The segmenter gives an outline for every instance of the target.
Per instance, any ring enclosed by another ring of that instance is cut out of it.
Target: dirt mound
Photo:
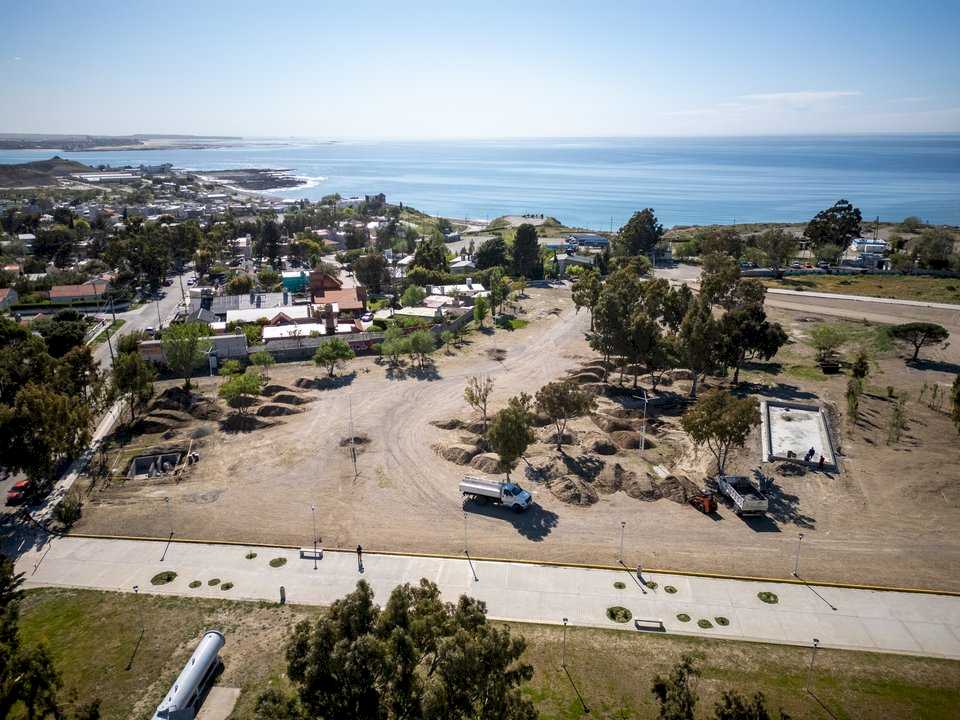
[[[150,412],[150,417],[163,418],[179,424],[187,423],[193,420],[193,417],[188,413],[172,409],[157,409]]]
[[[297,408],[284,405],[267,404],[257,409],[256,415],[262,417],[272,417],[297,414],[303,412],[303,411]]]
[[[687,380],[693,380],[693,373],[687,369],[673,369],[668,371],[664,374],[664,378],[668,378],[672,381]]]
[[[664,497],[680,504],[686,504],[691,497],[700,493],[700,488],[688,478],[684,476],[673,476],[672,474],[659,483],[659,489]]]
[[[623,449],[638,449],[640,445],[642,435],[638,432],[630,430],[618,430],[610,433],[610,437],[617,446]]]
[[[316,379],[314,378],[302,377],[297,379],[294,383],[295,386],[302,389],[313,389],[316,385]]]
[[[627,472],[622,480],[621,490],[630,497],[638,500],[647,501],[654,501],[660,499],[663,495],[660,487],[653,476],[646,474],[641,475],[633,472]]]
[[[571,379],[578,383],[592,383],[601,382],[603,378],[602,371],[598,371],[582,370],[571,375]]]
[[[270,384],[265,387],[261,390],[261,394],[265,396],[272,396],[278,393],[283,392],[292,392],[291,389],[285,386],[277,384]]]
[[[489,446],[486,440],[483,436],[471,434],[463,434],[458,436],[457,444],[458,444],[476,447],[479,451],[484,452],[489,450]]]
[[[299,395],[293,393],[281,392],[274,395],[272,399],[274,403],[280,403],[292,405],[299,405],[310,401],[309,400]]]
[[[605,462],[598,456],[586,454],[576,456],[572,456],[566,453],[556,452],[552,454],[530,458],[526,467],[526,475],[535,481],[543,482],[556,479],[568,475],[574,475],[589,481],[594,479],[604,468]]]
[[[220,422],[220,426],[221,430],[228,433],[251,432],[260,429],[271,427],[273,423],[260,419],[254,415],[246,414],[232,414]]]
[[[482,453],[473,457],[470,462],[470,466],[479,471],[490,474],[496,474],[502,472],[500,466],[499,456],[493,453]]]
[[[535,412],[530,414],[531,424],[535,427],[544,427],[548,425],[553,425],[553,420],[544,414]]]
[[[430,424],[438,428],[446,430],[458,429],[464,427],[464,423],[458,418],[452,418],[445,420],[435,420],[430,422]]]
[[[467,423],[461,424],[460,427],[474,434],[483,434],[486,430],[483,420],[474,420]]]
[[[501,362],[505,359],[507,355],[507,350],[500,348],[492,348],[485,351],[485,354],[489,359]]]
[[[183,424],[177,421],[162,417],[151,415],[137,420],[134,426],[134,432],[140,434],[144,434],[165,433]]]
[[[660,499],[663,495],[655,479],[648,474],[640,475],[633,471],[627,470],[617,463],[604,467],[592,484],[598,493],[609,494],[620,491],[637,500],[652,501]]]
[[[554,428],[553,427],[542,430],[538,435],[540,442],[545,444],[556,445],[557,441],[557,434]],[[562,434],[560,440],[561,444],[572,445],[577,443],[577,433],[568,430]]]
[[[592,433],[581,440],[584,450],[589,453],[604,455],[614,455],[618,449],[616,445],[606,437],[596,433]]]
[[[366,434],[360,433],[356,433],[352,436],[347,436],[342,438],[339,442],[340,447],[346,447],[353,446],[355,447],[369,444],[372,440]]]
[[[168,388],[161,392],[153,402],[153,407],[167,409],[185,409],[190,407],[196,402],[203,399],[202,396],[186,390],[181,386],[177,385]]]
[[[189,409],[190,414],[195,418],[201,420],[215,420],[220,418],[223,414],[221,409],[216,403],[204,398]]]
[[[603,431],[609,433],[616,431],[631,431],[633,428],[631,423],[625,419],[614,417],[600,412],[591,414],[591,420]]]
[[[575,475],[567,475],[549,481],[546,485],[553,495],[563,502],[574,505],[583,506],[588,506],[598,502],[599,496],[593,487]]]
[[[441,446],[439,453],[444,459],[459,465],[465,465],[470,464],[472,460],[477,454],[478,450],[475,446],[460,444],[453,444],[445,447]]]
[[[797,463],[789,462],[783,462],[776,466],[776,471],[783,476],[802,476],[806,474],[806,469],[804,466]]]

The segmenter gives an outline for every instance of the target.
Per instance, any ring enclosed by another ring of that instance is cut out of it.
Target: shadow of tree
[[[925,371],[935,371],[953,374],[960,374],[960,364],[942,361],[930,360],[920,358],[919,361],[906,363],[912,368]]]
[[[245,414],[231,414],[219,423],[221,431],[228,434],[246,433],[272,426],[274,423],[264,421],[255,415]]]
[[[737,389],[737,394],[752,394],[764,397],[787,401],[802,400],[813,400],[818,397],[816,394],[808,391],[800,390],[797,386],[785,383],[780,383],[770,386],[760,383],[741,382]]]
[[[534,503],[527,511],[520,513],[515,513],[501,506],[493,505],[481,505],[472,501],[465,501],[464,510],[473,514],[500,520],[510,523],[520,535],[529,540],[539,542],[544,540],[558,524],[559,518],[557,514]]]

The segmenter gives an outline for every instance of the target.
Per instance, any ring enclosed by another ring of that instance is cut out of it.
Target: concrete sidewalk
[[[919,593],[891,592],[656,574],[644,575],[659,587],[643,591],[632,572],[503,562],[412,556],[365,554],[362,574],[354,553],[326,552],[321,560],[302,559],[297,551],[266,547],[79,538],[67,537],[26,552],[17,560],[17,570],[25,573],[26,587],[63,586],[130,592],[135,584],[148,593],[235,599],[277,601],[283,585],[288,604],[327,605],[354,589],[359,578],[368,580],[381,603],[396,585],[426,578],[439,584],[445,598],[452,601],[464,593],[485,601],[491,618],[526,622],[560,624],[565,617],[574,625],[637,631],[632,624],[619,624],[606,619],[606,608],[617,605],[630,609],[635,618],[662,620],[667,633],[809,646],[816,637],[824,647],[888,652],[960,659],[960,598]],[[149,579],[165,569],[178,573],[173,583],[152,586]],[[760,591],[775,592],[780,602],[770,605],[757,598]],[[212,577],[235,585],[227,591],[206,584]],[[271,568],[268,561],[282,557],[288,562],[280,568]],[[714,625],[705,631],[696,624],[702,618]],[[717,625],[717,616],[730,620],[727,626]],[[677,614],[689,614],[690,622],[678,621]],[[195,579],[203,584],[194,590],[187,586]],[[613,587],[617,580],[627,585],[623,590]],[[258,553],[254,560],[244,558],[249,551]],[[667,593],[666,586],[676,587],[676,593]]]

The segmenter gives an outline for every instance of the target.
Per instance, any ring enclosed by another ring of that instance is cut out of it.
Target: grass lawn
[[[101,698],[103,718],[149,717],[206,629],[220,629],[225,633],[224,670],[218,684],[242,689],[233,720],[251,719],[257,694],[272,684],[285,687],[284,639],[289,628],[300,619],[317,615],[318,609],[231,601],[144,596],[63,589],[43,589],[27,592],[23,605],[21,628],[26,642],[46,642],[63,677],[66,692],[75,691],[80,699]],[[806,649],[747,643],[714,641],[626,632],[570,628],[567,635],[566,668],[595,718],[656,718],[650,687],[655,674],[664,673],[686,652],[699,653],[704,674],[698,686],[705,711],[725,689],[736,687],[743,693],[764,692],[774,707],[781,707],[796,718],[829,717],[803,689],[810,652]],[[818,700],[837,718],[950,718],[960,702],[960,663],[913,657],[823,650],[818,653],[812,684]],[[535,676],[524,692],[536,703],[543,719],[581,717],[577,693],[561,666],[562,628],[517,624],[512,629],[528,640],[527,660],[535,666]],[[139,645],[141,611],[146,630]]]
[[[124,326],[125,320],[123,319],[116,319],[102,332],[94,339],[92,345],[96,346],[106,342],[108,337],[112,337],[120,327]]]
[[[892,276],[870,275],[843,276],[837,275],[812,275],[800,277],[787,277],[780,280],[765,278],[764,283],[771,287],[804,291],[836,293],[862,296],[960,304],[960,278],[941,278],[922,276]]]

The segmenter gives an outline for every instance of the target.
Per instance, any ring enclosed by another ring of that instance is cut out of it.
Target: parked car
[[[152,337],[156,335],[156,331],[154,327],[152,326],[147,326],[144,331],[148,336]]]
[[[23,504],[26,500],[30,490],[30,480],[23,480],[14,484],[11,489],[7,492],[6,501],[6,505],[16,505]]]
[[[374,314],[372,312],[368,312],[366,313],[365,313],[361,316],[361,320],[365,322],[370,322],[374,319]]]

